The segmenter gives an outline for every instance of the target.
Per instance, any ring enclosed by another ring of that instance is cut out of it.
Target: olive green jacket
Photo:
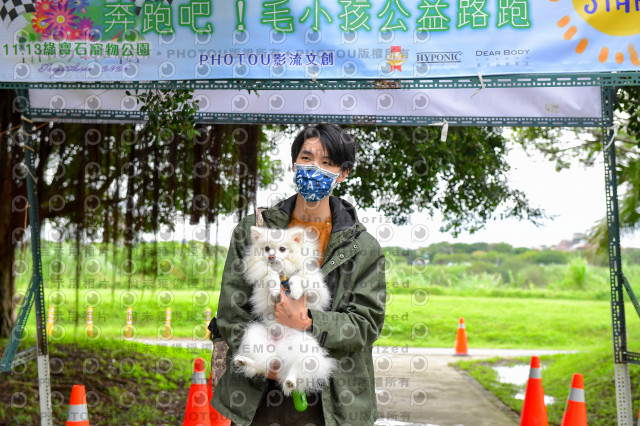
[[[329,355],[340,361],[330,383],[322,389],[322,401],[326,426],[373,425],[378,416],[375,391],[372,346],[380,334],[384,321],[386,296],[385,257],[379,243],[366,229],[358,219],[354,207],[338,197],[330,196],[330,205],[332,216],[332,228],[321,269],[332,294],[331,308],[326,312],[310,309],[313,324],[311,331],[321,345],[329,350]],[[254,213],[243,218],[234,230],[224,268],[217,312],[217,324],[223,339],[229,346],[227,353],[227,369],[215,389],[211,404],[217,411],[237,424],[249,425],[267,387],[267,380],[263,375],[249,379],[230,368],[230,360],[240,344],[243,331],[248,323],[254,320],[250,305],[251,286],[243,279],[242,254],[250,235],[250,227],[256,223]],[[263,211],[264,225],[270,228],[287,229],[297,197],[296,194]]]

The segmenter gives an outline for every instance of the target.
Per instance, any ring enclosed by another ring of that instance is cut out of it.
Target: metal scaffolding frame
[[[33,122],[29,116],[27,108],[21,116],[21,126],[20,133],[25,151],[24,165],[26,172],[29,224],[31,231],[31,246],[33,265],[33,272],[26,296],[19,312],[18,318],[10,335],[7,346],[0,361],[0,370],[4,373],[10,372],[13,367],[28,362],[35,357],[37,361],[41,425],[52,425],[52,410],[48,344],[46,329],[45,300],[43,282],[39,219],[39,202],[36,182],[34,174],[35,168],[33,162],[34,144]],[[16,354],[34,301],[36,306],[36,327],[37,339],[36,346]],[[18,89],[17,93],[21,96],[26,96],[26,89]]]
[[[629,368],[629,364],[640,364],[640,354],[628,351],[624,299],[624,292],[626,292],[640,317],[640,307],[633,291],[622,271],[620,237],[617,186],[615,144],[615,132],[613,128],[603,128],[603,146],[605,173],[605,188],[606,192],[608,244],[610,275],[612,332],[614,355],[614,369],[618,426],[633,426],[636,418],[633,414]],[[613,105],[615,101],[615,93],[613,88],[608,88],[605,96],[609,112],[613,115]]]
[[[607,126],[592,124],[602,128],[604,157],[611,298],[611,310],[618,426],[633,426],[634,421],[628,364],[640,364],[640,353],[628,351],[624,302],[625,290],[640,317],[640,306],[631,287],[622,271],[617,190],[616,164],[613,122],[613,110],[616,86],[631,85],[640,85],[640,73],[619,73],[621,74],[550,76],[499,76],[485,77],[485,83],[491,87],[509,87],[563,85],[597,85],[602,87],[603,121]],[[41,425],[52,425],[51,397],[48,350],[44,309],[44,297],[38,213],[38,195],[33,173],[33,124],[28,104],[22,114],[22,126],[21,133],[24,139],[26,176],[28,195],[32,250],[34,270],[25,299],[0,362],[0,369],[6,374],[13,367],[37,358],[40,397]],[[12,88],[28,101],[28,88],[74,88],[78,89],[97,88],[117,89],[128,88],[164,88],[179,87],[173,82],[112,82],[69,85],[65,83],[0,83],[0,88]],[[280,80],[258,85],[255,81],[230,81],[189,82],[183,87],[194,88],[231,88],[254,89],[278,86],[282,88],[302,88],[289,80],[290,86]],[[22,352],[17,351],[34,300],[36,305],[37,345]],[[423,84],[431,88],[478,87],[477,77],[421,80]],[[353,88],[375,88],[382,85],[378,82],[369,80],[360,82],[351,80],[335,86],[327,85],[319,80],[321,84],[309,87],[316,89],[344,88],[349,85]],[[384,89],[394,84],[398,87],[406,87],[403,80],[394,81],[385,80]],[[78,120],[90,121],[91,117],[77,116]],[[141,120],[145,117],[131,115],[130,119]],[[536,125],[531,122],[521,122],[520,125]],[[559,121],[558,126],[567,125]],[[475,125],[488,125],[479,122]]]

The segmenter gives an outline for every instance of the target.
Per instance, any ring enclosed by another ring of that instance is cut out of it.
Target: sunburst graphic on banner
[[[611,49],[606,45],[595,46],[599,63],[605,63],[612,58],[618,64],[623,64],[626,60],[636,67],[640,66],[640,61],[638,53],[632,41],[640,32],[640,1],[636,0],[571,0],[575,10],[581,19],[575,19],[572,23],[572,17],[565,15],[557,21],[558,27],[565,29],[564,40],[575,42],[574,38],[579,30],[581,34],[588,33],[588,26],[600,33],[616,38],[617,46],[621,38],[629,42],[625,49]],[[581,37],[575,46],[576,54],[582,54],[586,51],[588,46],[593,44],[588,37]],[[549,0],[554,3],[561,0]],[[604,38],[599,35],[599,39]]]

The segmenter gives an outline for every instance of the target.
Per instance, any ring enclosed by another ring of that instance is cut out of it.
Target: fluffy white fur
[[[280,365],[277,376],[285,395],[290,395],[293,390],[312,392],[318,391],[327,383],[336,366],[336,360],[328,356],[327,350],[321,347],[310,333],[288,327],[275,320],[275,301],[280,292],[280,274],[287,275],[289,282],[291,299],[299,299],[302,295],[307,294],[307,308],[325,310],[330,306],[330,294],[318,264],[319,254],[316,243],[306,236],[304,228],[273,229],[251,226],[252,242],[245,251],[244,258],[248,265],[244,275],[246,280],[254,286],[250,300],[253,307],[253,312],[261,321],[249,324],[240,346],[233,359],[233,363],[237,370],[249,377],[269,372],[272,361],[277,360]]]

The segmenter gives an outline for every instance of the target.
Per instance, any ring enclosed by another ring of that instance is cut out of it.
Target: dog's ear
[[[263,234],[263,231],[261,227],[255,226],[251,226],[251,231],[252,239],[254,242],[261,238]]]
[[[304,229],[299,227],[297,227],[292,233],[291,237],[296,243],[301,244],[302,242],[304,231]]]

